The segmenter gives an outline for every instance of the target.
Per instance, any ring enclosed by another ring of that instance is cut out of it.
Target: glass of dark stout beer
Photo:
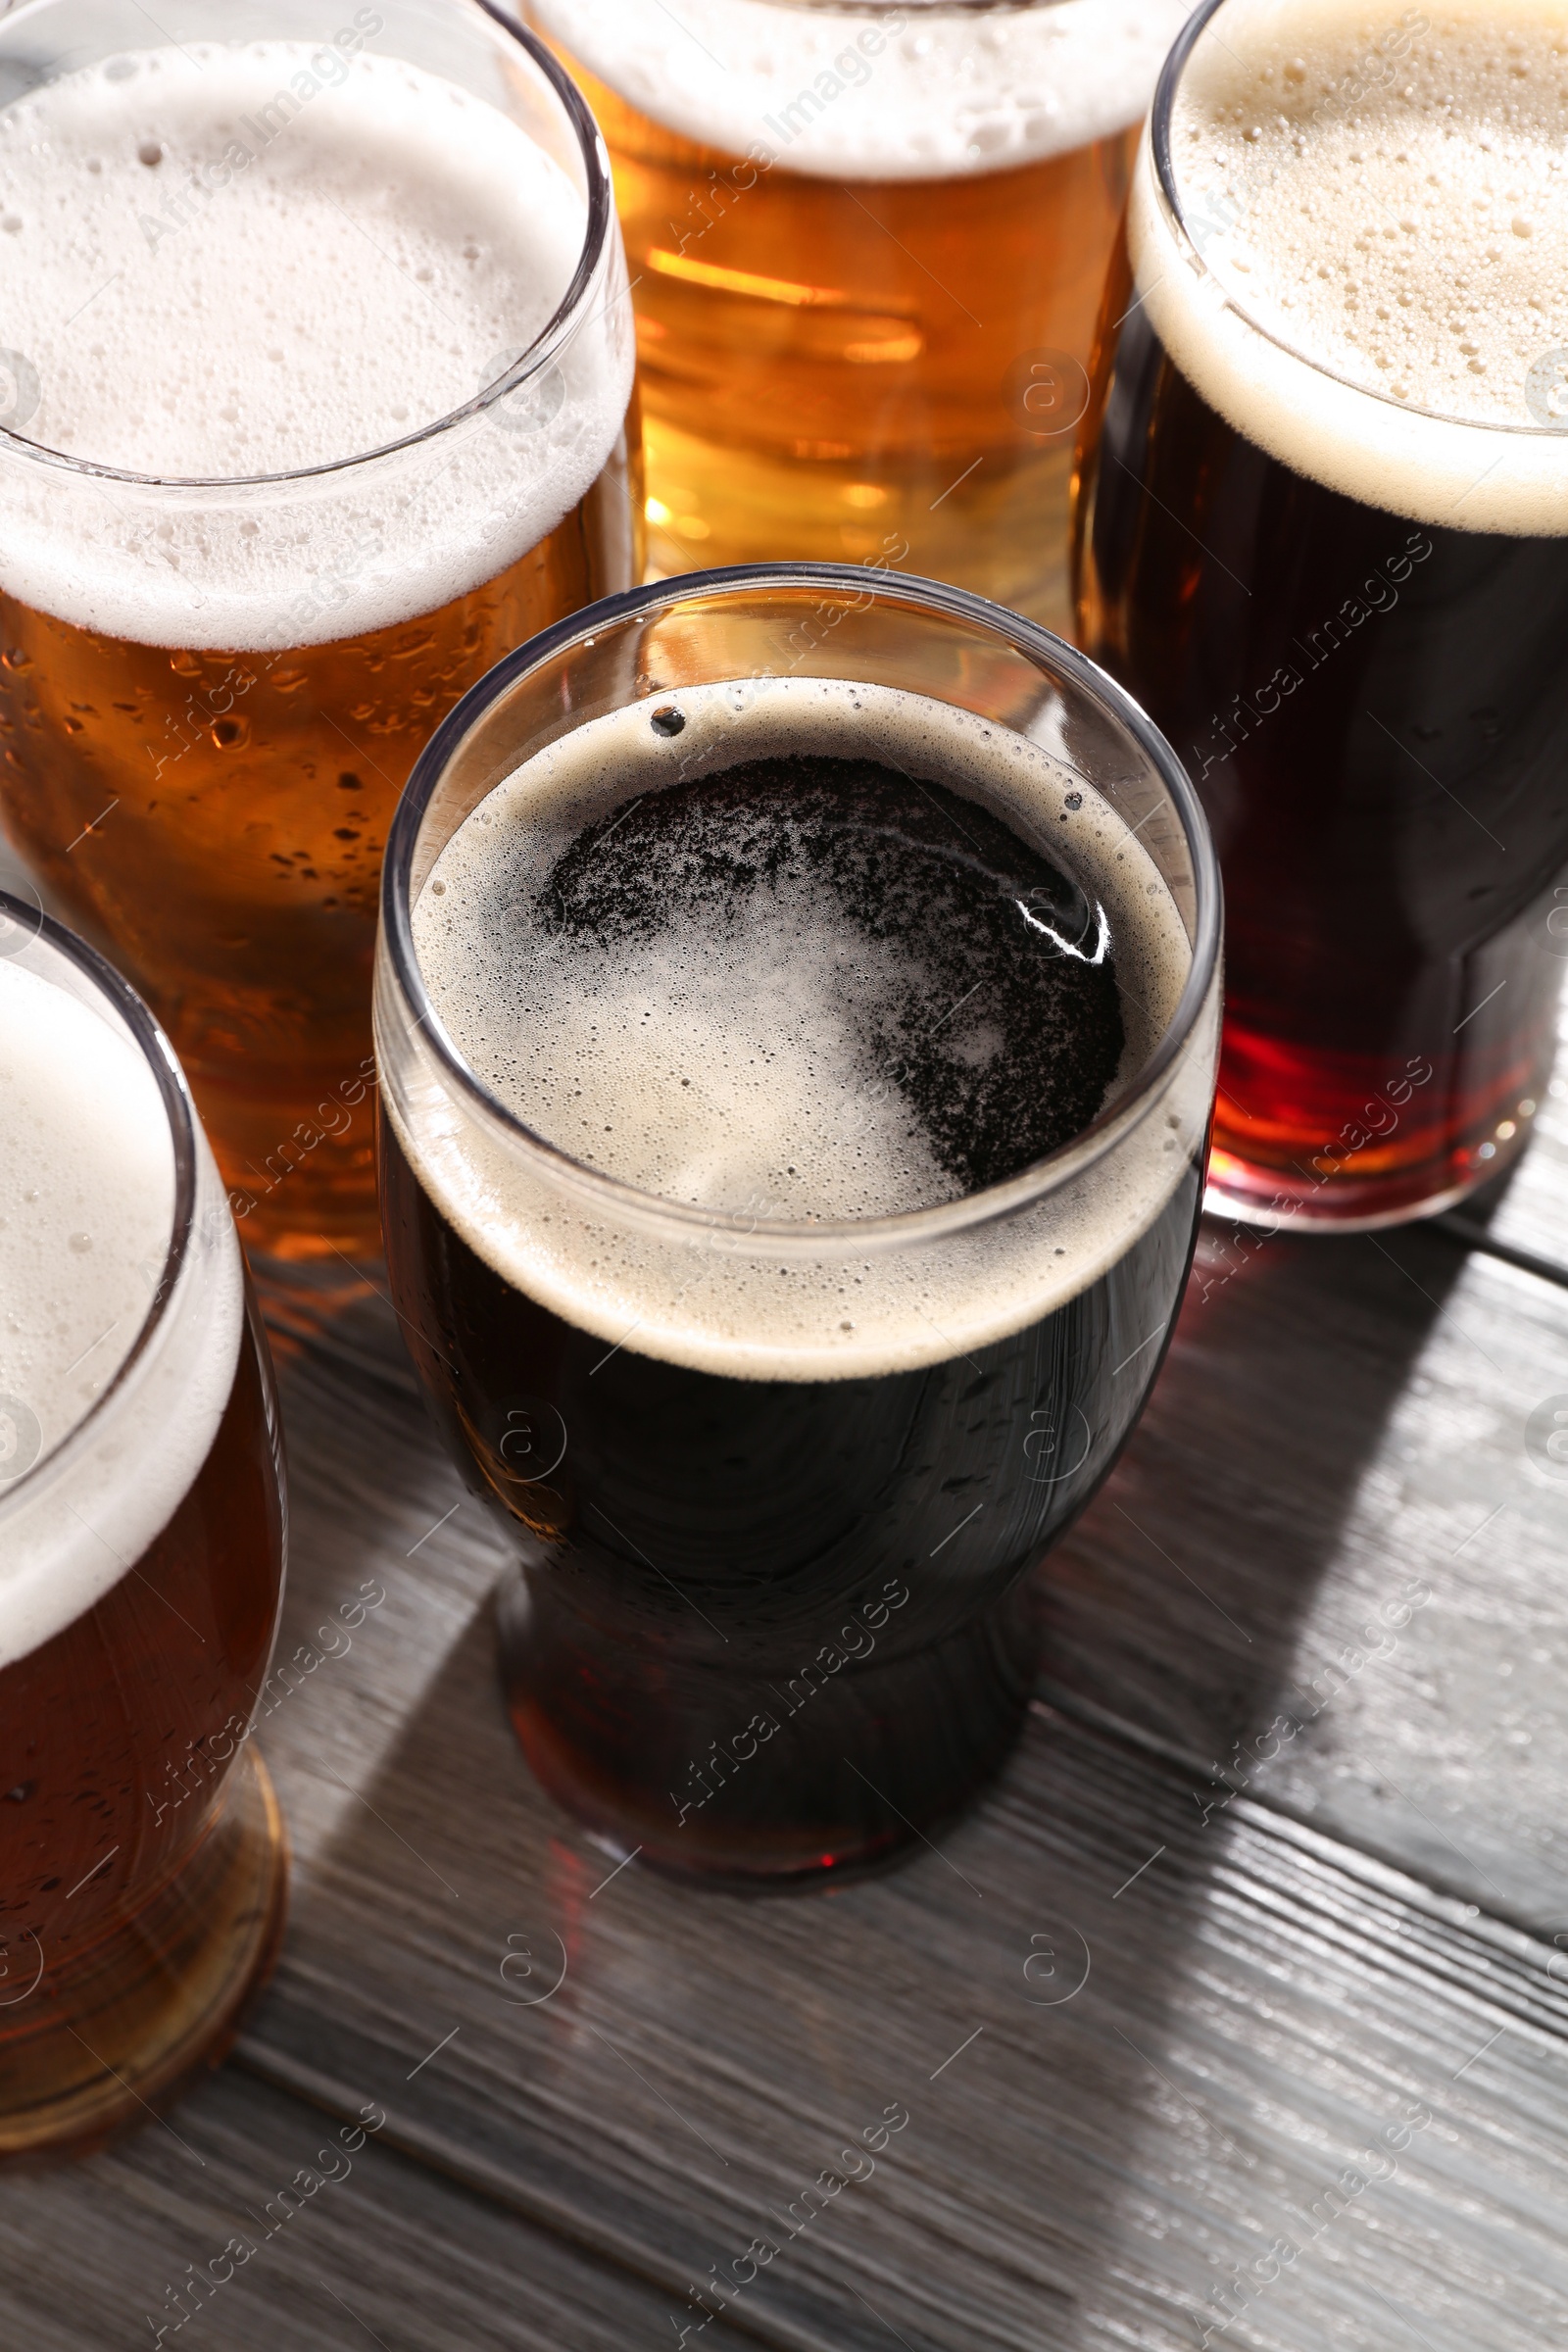
[[[1553,892],[1568,855],[1568,206],[1558,166],[1568,115],[1562,68],[1568,6],[1465,0],[1375,15],[1342,0],[1208,0],[1170,56],[1134,179],[1123,257],[1110,285],[1077,515],[1079,641],[1142,700],[1185,759],[1213,826],[1227,889],[1227,1010],[1211,1176],[1214,1198],[1250,1219],[1368,1227],[1435,1211],[1500,1170],[1524,1143],[1550,1068],[1562,953]]]
[[[0,1320],[0,2164],[85,2151],[171,2095],[188,2074],[220,2055],[280,1937],[286,1884],[284,1832],[266,1773],[247,1739],[276,1629],[283,1571],[284,1495],[270,1365],[221,1182],[168,1039],[124,983],[87,948],[20,901],[0,893],[0,1293],[8,1310]]]
[[[1107,1474],[1157,1371],[1194,1244],[1217,1047],[1220,889],[1200,809],[1171,750],[1120,689],[1046,631],[956,589],[849,566],[786,565],[702,574],[608,600],[524,646],[462,702],[417,765],[389,838],[376,980],[383,1222],[395,1300],[447,1444],[523,1553],[502,1610],[506,1681],[516,1734],[546,1788],[615,1846],[674,1872],[739,1883],[823,1880],[882,1861],[955,1815],[999,1769],[1019,1728],[1037,1657],[1024,1576]]]

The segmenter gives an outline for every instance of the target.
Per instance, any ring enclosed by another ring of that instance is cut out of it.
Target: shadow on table
[[[1081,1719],[1038,1708],[1002,1785],[959,1830],[896,1876],[820,1896],[756,1902],[685,1890],[603,1854],[537,1790],[513,1741],[500,1696],[486,1592],[499,1564],[496,1544],[437,1523],[458,1489],[405,1385],[368,1386],[363,1355],[397,1345],[373,1316],[334,1369],[306,1352],[284,1375],[291,1443],[302,1463],[291,1608],[302,1625],[338,1596],[346,1519],[388,1584],[387,1629],[414,1642],[432,1594],[448,1605],[444,1643],[390,1676],[403,1697],[366,1734],[321,1686],[267,1741],[286,1800],[304,1803],[322,1769],[348,1789],[298,1904],[287,1958],[252,2037],[303,2078],[380,2100],[417,2152],[668,2291],[672,2331],[858,2352],[900,2340],[912,2352],[1193,2341],[1210,2260],[1196,2242],[1160,2244],[1150,2216],[1251,2161],[1180,2083],[1173,2040],[1192,2038],[1188,1984],[1230,1844],[1223,1824],[1202,1819],[1204,1782],[1095,1727],[1099,1709],[1177,1756],[1223,1760],[1296,1700],[1299,1643],[1404,1384],[1462,1261],[1437,1238],[1273,1244],[1238,1266],[1205,1241],[1171,1359],[1123,1464],[1040,1577],[1053,1683]]]
[[[1206,1221],[1170,1358],[1116,1475],[1039,1574],[1047,1642],[1047,1681],[1198,1764],[1241,1771],[1278,1712],[1300,1726],[1321,1710],[1341,1649],[1363,1637],[1368,1609],[1395,1599],[1412,1579],[1398,1559],[1376,1561],[1369,1582],[1346,1572],[1347,1537],[1365,1483],[1386,1449],[1388,1427],[1464,1265],[1446,1237],[1417,1230],[1333,1239],[1243,1237]]]

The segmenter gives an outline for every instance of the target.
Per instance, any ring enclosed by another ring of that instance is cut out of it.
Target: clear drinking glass
[[[881,557],[956,583],[1064,630],[1069,476],[1101,287],[1123,205],[1134,147],[1164,51],[1185,15],[1183,0],[902,1],[688,0],[528,0],[521,13],[554,40],[585,89],[608,142],[632,278],[647,434],[652,555],[665,573],[784,558],[853,561]]]
[[[1555,1057],[1568,813],[1560,782],[1568,729],[1568,448],[1561,406],[1566,356],[1546,321],[1559,285],[1555,243],[1513,207],[1477,271],[1458,252],[1464,223],[1490,216],[1494,122],[1484,89],[1533,73],[1509,43],[1543,33],[1536,9],[1475,8],[1451,42],[1415,9],[1372,28],[1300,0],[1208,0],[1171,51],[1137,166],[1078,455],[1077,640],[1146,706],[1185,759],[1214,831],[1228,897],[1227,1005],[1210,1180],[1213,1206],[1251,1222],[1345,1232],[1434,1214],[1498,1175],[1525,1147]],[[1508,171],[1550,180],[1561,136],[1526,111]],[[1294,240],[1314,221],[1315,282],[1349,283],[1348,333],[1308,299]],[[1252,165],[1233,166],[1203,124],[1210,105],[1247,120]],[[1408,183],[1356,186],[1358,167],[1408,165]],[[1506,367],[1511,315],[1544,348]],[[1450,356],[1457,366],[1423,389],[1419,371]],[[1471,61],[1451,88],[1446,57]]]
[[[822,1879],[887,1858],[959,1810],[999,1768],[1018,1730],[1037,1655],[1023,1576],[1081,1509],[1113,1463],[1158,1369],[1195,1241],[1217,1040],[1221,899],[1206,829],[1182,769],[1141,711],[1083,657],[1035,626],[956,589],[839,566],[786,565],[697,575],[604,602],[512,655],[451,715],[417,764],[388,843],[376,985],[383,1219],[392,1289],[432,1408],[456,1461],[514,1537],[522,1563],[502,1609],[507,1689],[519,1740],[548,1789],[620,1847],[677,1873],[744,1882]],[[726,681],[740,743],[753,699],[779,681],[855,681],[971,712],[1039,755],[1058,856],[1138,877],[1168,919],[1170,1013],[1080,1135],[1005,1183],[906,1214],[793,1222],[768,1201],[736,1213],[644,1192],[561,1151],[503,1105],[453,1043],[416,953],[414,913],[441,853],[493,788],[536,753],[611,712],[647,710],[653,735],[680,744],[684,713]],[[783,1281],[797,1303],[787,1332],[757,1307]]]
[[[187,2075],[220,2055],[277,1949],[287,1892],[285,1834],[266,1771],[248,1737],[273,1642],[283,1581],[285,1511],[280,1444],[270,1364],[222,1185],[169,1041],[137,997],[93,952],[20,899],[0,894],[0,1089],[5,1099],[6,1229],[0,1243],[10,1310],[0,1348],[0,2163],[84,2151],[172,2095]],[[85,1332],[75,1364],[53,1359]]]
[[[153,18],[133,0],[31,0],[0,21],[0,200],[19,234],[0,239],[0,293],[10,301],[0,382],[0,818],[53,905],[120,960],[168,1027],[190,1077],[249,1247],[326,1269],[376,1250],[369,995],[380,857],[398,793],[430,727],[506,649],[593,597],[640,578],[642,518],[632,323],[605,150],[580,96],[542,44],[470,0],[399,0],[327,17],[309,0],[172,0]],[[71,105],[70,137],[98,144],[62,197],[103,256],[99,278],[78,283],[70,242],[39,228],[40,197],[17,154]],[[268,463],[306,398],[343,411],[325,463]],[[454,295],[512,267],[526,285],[528,317],[496,294]],[[84,424],[103,381],[120,383],[119,401]],[[433,414],[408,405],[431,368]]]

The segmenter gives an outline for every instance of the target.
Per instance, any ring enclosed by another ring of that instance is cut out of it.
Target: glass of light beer
[[[544,1786],[618,1849],[696,1879],[818,1883],[888,1859],[957,1813],[1001,1766],[1021,1723],[1037,1655],[1025,1575],[1106,1476],[1157,1371],[1195,1240],[1217,1043],[1219,891],[1201,814],[1171,752],[1129,699],[1057,639],[958,590],[850,567],[799,565],[713,572],[607,601],[521,648],[457,708],[417,765],[389,841],[376,985],[384,1237],[394,1294],[439,1426],[471,1484],[511,1528],[522,1566],[501,1608],[507,1688],[517,1736]]]
[[[582,101],[545,48],[468,0],[394,0],[354,11],[290,0],[175,0],[153,20],[132,0],[29,0],[0,22],[0,814],[50,900],[122,960],[165,1023],[188,1070],[247,1242],[278,1258],[333,1263],[376,1249],[369,995],[380,856],[397,794],[430,726],[520,636],[641,574],[633,334],[605,152]]]
[[[647,431],[653,555],[663,571],[783,558],[893,559],[1064,628],[1069,473],[1097,308],[1140,124],[1185,0],[902,0],[902,5],[730,0],[528,0],[521,13],[550,35],[582,82],[608,140],[632,274]]]
[[[1228,901],[1227,1009],[1212,1167],[1214,1202],[1253,1221],[1366,1228],[1437,1211],[1502,1170],[1527,1140],[1550,1071],[1561,968],[1560,879],[1568,853],[1568,674],[1560,655],[1568,622],[1568,210],[1556,177],[1568,117],[1561,68],[1568,10],[1559,0],[1444,0],[1378,14],[1348,0],[1210,0],[1171,55],[1137,169],[1086,431],[1077,535],[1080,641],[1144,702],[1185,758],[1216,833]]]
[[[222,1184],[168,1039],[130,989],[92,951],[21,900],[0,894],[0,2163],[85,2151],[171,2095],[187,2074],[220,2055],[277,1947],[285,1899],[285,1842],[270,1782],[247,1738],[274,1638],[283,1576],[284,1501],[271,1371]]]

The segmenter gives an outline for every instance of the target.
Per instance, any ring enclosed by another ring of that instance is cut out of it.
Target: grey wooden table
[[[507,1554],[434,1445],[389,1311],[370,1287],[331,1321],[271,1300],[291,1459],[294,1526],[284,1658],[356,1592],[382,1593],[344,1652],[304,1672],[263,1736],[295,1838],[293,1916],[281,1968],[228,2064],[172,2116],[78,2169],[0,2185],[0,2344],[63,2352],[178,2339],[217,2352],[294,2347],[776,2345],[783,2352],[1015,2352],[1235,2344],[1522,2352],[1568,2340],[1568,1477],[1540,1445],[1541,1407],[1568,1394],[1568,1086],[1559,1081],[1506,1197],[1419,1231],[1325,1243],[1206,1228],[1170,1363],[1123,1466],[1037,1582],[1051,1658],[1025,1740],[999,1788],[958,1832],[892,1878],[819,1897],[753,1901],[688,1892],[611,1860],[538,1792],[510,1736],[494,1672],[489,1601]],[[202,2301],[187,2282],[236,2236],[256,2250]],[[885,2116],[904,2120],[866,2170],[839,2155]],[[345,2167],[329,2150],[367,2109],[378,2126]]]

